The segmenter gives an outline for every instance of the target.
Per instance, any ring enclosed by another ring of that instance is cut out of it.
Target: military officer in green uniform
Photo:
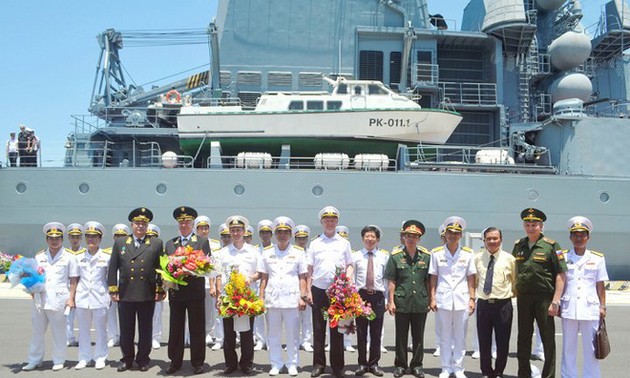
[[[394,377],[402,377],[409,366],[414,376],[420,378],[425,376],[422,370],[423,364],[424,332],[427,315],[429,308],[429,276],[428,271],[430,260],[430,254],[427,249],[418,245],[420,238],[426,232],[423,224],[416,220],[408,220],[403,225],[401,232],[403,236],[403,247],[393,251],[386,268],[385,277],[388,281],[388,312],[395,317],[395,330],[396,334],[395,351],[395,364]],[[412,361],[408,364],[407,348],[408,334],[410,326],[412,335]]]
[[[533,208],[527,208],[520,213],[527,236],[516,241],[512,253],[516,260],[517,276],[518,340],[517,346],[518,372],[518,378],[531,378],[530,358],[532,346],[533,322],[536,321],[540,331],[545,357],[542,373],[542,378],[555,377],[555,329],[554,316],[558,315],[561,296],[563,292],[566,278],[567,266],[559,244],[555,241],[543,235],[543,223],[546,219],[546,215],[540,210]]]

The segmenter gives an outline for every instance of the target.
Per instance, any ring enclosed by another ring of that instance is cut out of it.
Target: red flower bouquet
[[[338,267],[333,284],[328,288],[326,292],[330,302],[330,306],[322,311],[324,318],[328,320],[331,328],[338,328],[339,332],[354,333],[354,319],[360,316],[366,317],[370,320],[374,319],[376,315],[369,304],[362,300],[355,285],[351,283],[344,270]]]

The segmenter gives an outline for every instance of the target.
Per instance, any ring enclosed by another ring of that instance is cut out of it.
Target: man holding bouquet
[[[200,374],[204,371],[203,367],[205,360],[205,278],[191,275],[185,278],[186,284],[168,289],[170,314],[169,327],[168,356],[171,362],[165,373],[171,374],[181,369],[184,351],[184,340],[186,317],[187,315],[190,337],[190,348],[191,362],[194,374]],[[173,211],[173,217],[178,223],[179,235],[165,243],[165,253],[170,256],[175,254],[178,249],[190,247],[194,250],[201,250],[208,257],[211,253],[208,238],[193,233],[193,223],[198,214],[196,210],[187,206],[180,206]]]
[[[307,286],[310,290],[306,299],[312,305],[313,337],[314,341],[313,366],[311,377],[315,378],[324,373],[326,364],[325,347],[326,321],[322,315],[322,309],[328,309],[330,303],[325,291],[333,284],[338,267],[345,271],[347,276],[352,278],[354,270],[352,265],[353,261],[350,243],[335,231],[338,224],[339,212],[334,206],[326,206],[319,213],[320,222],[323,227],[323,233],[311,243],[308,258],[308,269],[309,275]],[[344,358],[343,335],[335,328],[330,328],[330,359],[333,375],[337,378],[345,377],[344,368],[345,363]]]

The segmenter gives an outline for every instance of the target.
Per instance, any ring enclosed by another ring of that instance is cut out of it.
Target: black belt
[[[478,301],[487,302],[485,303],[493,304],[497,304],[504,303],[512,300],[509,298],[507,299],[478,299]]]
[[[360,293],[367,294],[365,295],[383,294],[383,291],[375,290],[360,289],[359,292]]]

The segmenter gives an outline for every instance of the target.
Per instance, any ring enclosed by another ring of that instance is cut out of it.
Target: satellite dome
[[[178,161],[178,157],[176,153],[172,151],[168,151],[162,154],[162,163],[163,167],[168,168],[173,168],[177,166]]]
[[[556,80],[551,87],[551,91],[552,99],[554,103],[558,101],[573,98],[577,98],[585,102],[589,100],[593,90],[592,83],[586,75],[579,73],[571,73]]]
[[[560,7],[566,0],[536,0],[536,2],[541,9],[549,11],[550,10],[554,10]]]
[[[548,50],[551,60],[552,65],[559,70],[567,70],[575,68],[586,61],[590,55],[591,51],[591,43],[589,38],[586,34],[570,31],[563,34],[551,43]]]

